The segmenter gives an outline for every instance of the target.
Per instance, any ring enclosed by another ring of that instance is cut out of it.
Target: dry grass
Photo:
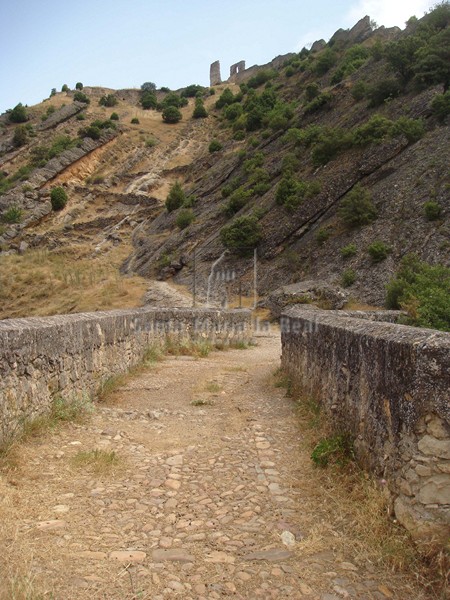
[[[56,253],[40,250],[28,252],[22,256],[15,255],[0,258],[0,319],[102,310],[107,309],[135,307],[140,305],[142,297],[147,287],[147,282],[141,277],[124,277],[118,271],[123,259],[123,252],[109,253],[107,257],[92,258],[75,250],[62,253]]]
[[[71,458],[71,464],[76,468],[85,469],[97,475],[107,475],[111,473],[113,469],[120,465],[120,460],[117,454],[113,451],[107,451],[98,449],[87,451],[81,451]]]
[[[94,411],[94,407],[90,398],[86,395],[82,395],[69,398],[65,398],[60,396],[55,397],[51,406],[49,412],[45,413],[24,421],[19,432],[16,432],[12,438],[5,441],[0,447],[0,472],[13,472],[18,470],[20,462],[18,452],[20,445],[34,438],[38,438],[55,429],[63,423],[84,423],[90,414]]]

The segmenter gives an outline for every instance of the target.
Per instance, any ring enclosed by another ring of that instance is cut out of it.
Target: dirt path
[[[100,405],[85,425],[70,424],[21,447],[18,472],[0,476],[0,584],[3,588],[0,598],[73,600],[202,599],[238,598],[334,600],[345,599],[427,598],[412,582],[377,566],[355,547],[340,543],[353,524],[341,522],[332,498],[328,498],[306,451],[301,449],[302,434],[294,403],[270,383],[270,375],[279,364],[280,344],[278,336],[260,337],[256,348],[211,353],[208,358],[170,357],[125,383],[106,404]],[[108,473],[95,474],[88,466],[74,465],[74,458],[95,449],[116,453],[120,463]],[[16,575],[16,590],[29,588],[32,593],[15,595],[5,590]]]

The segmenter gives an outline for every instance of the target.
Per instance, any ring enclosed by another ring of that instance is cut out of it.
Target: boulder
[[[348,292],[338,286],[330,284],[329,282],[318,280],[313,281],[306,281],[294,284],[283,286],[271,293],[264,301],[264,307],[269,308],[273,317],[278,318],[286,307],[298,304],[318,304],[321,308],[334,309],[342,309],[347,301],[349,296]]]

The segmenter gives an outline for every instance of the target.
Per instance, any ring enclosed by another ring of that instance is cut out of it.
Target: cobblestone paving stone
[[[282,390],[271,387],[267,378],[279,364],[279,336],[259,337],[257,348],[214,353],[204,360],[174,356],[128,381],[107,404],[101,404],[86,425],[70,425],[24,448],[26,462],[14,479],[0,482],[4,496],[3,517],[7,506],[14,507],[17,551],[33,558],[26,561],[38,585],[53,592],[54,599],[140,599],[163,600],[174,597],[186,600],[208,600],[225,598],[337,600],[348,599],[427,598],[411,581],[334,551],[332,532],[323,531],[331,539],[328,549],[313,552],[304,550],[309,533],[304,518],[304,492],[297,482],[303,458],[296,450],[301,433],[293,404]],[[98,476],[81,468],[74,469],[71,459],[77,452],[96,448],[115,452],[124,464],[110,475]]]

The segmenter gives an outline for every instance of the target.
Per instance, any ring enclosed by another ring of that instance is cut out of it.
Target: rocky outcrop
[[[318,304],[321,308],[336,309],[341,309],[349,298],[349,293],[344,289],[326,282],[317,280],[315,281],[306,281],[299,283],[283,286],[272,292],[268,296],[263,302],[263,306],[270,309],[272,317],[279,318],[281,314],[287,307],[298,304]]]
[[[74,102],[70,104],[62,107],[60,109],[49,115],[45,121],[39,124],[38,129],[41,130],[47,130],[53,128],[62,123],[73,117],[84,109],[86,108],[86,104],[78,102]]]

